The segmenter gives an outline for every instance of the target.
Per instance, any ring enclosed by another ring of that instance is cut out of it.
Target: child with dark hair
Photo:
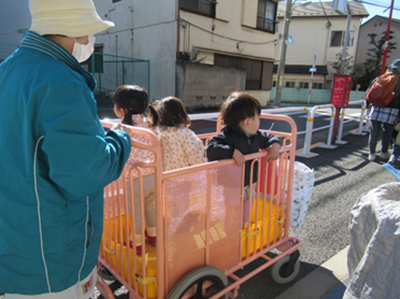
[[[157,101],[153,105],[159,114],[159,122],[156,130],[162,149],[162,161],[163,171],[168,171],[186,167],[206,162],[203,143],[189,127],[191,122],[184,106],[181,100],[175,97],[167,97]],[[171,221],[168,227],[168,232],[187,233],[194,229],[194,224],[201,219],[200,214],[190,212],[189,203],[188,199],[191,191],[194,187],[190,179],[186,177],[180,176],[173,181],[174,189],[176,192],[173,196],[173,201],[180,204],[169,206],[172,208],[166,210],[166,214],[168,214]]]
[[[148,103],[148,94],[146,90],[138,86],[132,85],[123,85],[118,88],[115,93],[113,98],[115,114],[121,119],[121,123],[133,126],[150,129],[154,131],[154,127],[158,120],[158,114]],[[149,151],[133,147],[132,146],[130,156],[127,163],[128,172],[132,167],[132,172],[134,195],[136,234],[135,242],[136,252],[139,256],[142,252],[141,229],[142,231],[141,219],[140,198],[139,175],[137,168],[132,166],[136,162],[154,161],[154,155]],[[150,167],[141,167],[140,171],[143,177],[144,214],[147,226],[146,235],[147,242],[151,245],[156,245],[156,224],[155,193],[154,169]],[[152,145],[148,139],[143,136],[133,135],[131,139],[148,145]],[[148,109],[150,112],[150,118],[145,114]],[[132,241],[130,241],[130,247],[133,247]]]
[[[162,156],[163,171],[167,171],[194,165],[204,163],[206,162],[204,154],[204,147],[203,143],[189,127],[191,122],[184,106],[180,99],[173,97],[167,97],[153,104],[159,116],[159,123],[156,129],[158,137],[160,141],[162,149]]]
[[[244,196],[244,201],[249,199],[250,172],[251,161],[245,161],[244,155],[258,152],[260,149],[264,149],[269,153],[266,157],[266,161],[276,160],[279,156],[280,146],[279,140],[271,134],[259,131],[261,108],[259,101],[251,95],[246,93],[237,91],[232,93],[224,103],[221,108],[221,112],[223,121],[226,126],[223,128],[221,133],[211,139],[208,144],[207,151],[207,155],[208,161],[227,159],[234,159],[237,165],[242,166],[245,162]],[[257,180],[257,165],[255,164],[253,169],[252,194],[255,195],[255,188]],[[243,203],[243,227],[248,223],[248,204]],[[251,198],[251,208],[253,204],[254,198]]]

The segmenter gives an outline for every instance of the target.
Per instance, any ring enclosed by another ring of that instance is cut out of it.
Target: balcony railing
[[[208,0],[179,0],[180,9],[207,16],[214,18],[215,16],[215,11],[216,1]]]

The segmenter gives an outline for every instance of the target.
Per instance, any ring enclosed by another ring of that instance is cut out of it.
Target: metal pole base
[[[301,153],[297,153],[296,156],[299,157],[308,158],[312,158],[317,156],[320,154],[315,153],[311,153],[311,152],[309,153],[305,153],[307,154]]]

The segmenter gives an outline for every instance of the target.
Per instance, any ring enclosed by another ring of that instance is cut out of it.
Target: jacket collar
[[[229,132],[229,131],[237,135],[241,136],[245,138],[251,138],[256,135],[250,135],[246,133],[242,130],[240,128],[229,126],[225,126],[222,130],[225,132]]]
[[[77,60],[63,47],[57,43],[36,33],[32,31],[28,31],[27,34],[21,43],[21,48],[28,48],[36,50],[44,53],[63,63],[70,68],[78,73],[83,76],[89,88],[93,91],[96,87],[96,82],[94,76],[90,73],[83,69]]]

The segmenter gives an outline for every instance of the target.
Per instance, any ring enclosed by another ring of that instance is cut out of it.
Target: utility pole
[[[278,66],[276,82],[277,82],[275,95],[274,106],[280,107],[281,102],[283,78],[285,66],[286,54],[287,46],[286,41],[288,37],[290,18],[291,20],[291,10],[292,0],[286,0],[286,7],[284,20],[283,25],[283,33],[281,47],[279,64]]]
[[[345,73],[344,72],[344,65],[346,57],[347,51],[347,47],[349,34],[351,21],[352,16],[350,6],[348,2],[347,5],[347,16],[348,14],[347,20],[345,33],[344,42],[342,53],[342,55],[339,72],[341,74]]]
[[[384,74],[386,69],[386,62],[388,50],[388,45],[390,36],[390,32],[392,16],[394,4],[394,0],[392,0],[390,8],[390,12],[387,29],[386,36],[385,40],[383,57],[381,69],[381,74]]]
[[[347,53],[347,49],[348,39],[351,21],[352,16],[351,11],[350,5],[347,1],[347,16],[348,14],[346,25],[346,29],[345,33],[344,42],[341,60],[340,66],[339,73],[342,74],[344,73],[344,66],[345,58]],[[338,130],[340,113],[341,108],[336,107],[335,112],[333,127],[332,134],[331,143],[334,144],[336,139]]]

